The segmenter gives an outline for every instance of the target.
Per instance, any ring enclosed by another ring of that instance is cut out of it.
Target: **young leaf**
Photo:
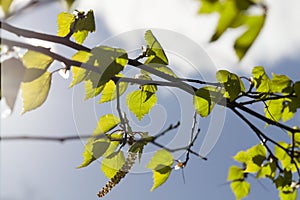
[[[242,35],[237,38],[234,44],[234,48],[238,57],[240,60],[244,57],[246,53],[252,45],[256,39],[263,27],[265,22],[266,15],[264,14],[260,15],[254,16],[246,16],[245,19],[244,23],[247,27],[247,29]]]
[[[75,16],[73,14],[65,12],[63,12],[58,14],[57,24],[58,26],[58,31],[57,35],[63,37],[68,35],[71,29],[72,24],[75,22]]]
[[[248,153],[244,151],[241,151],[239,152],[233,157],[235,161],[239,162],[244,163],[248,162],[250,158],[249,159]]]
[[[80,168],[85,167],[87,166],[95,160],[103,156],[109,147],[110,143],[106,138],[102,138],[97,140],[95,140],[92,138],[90,138],[84,148],[83,156],[84,160],[81,164],[81,165],[76,168]]]
[[[12,0],[1,0],[0,4],[2,7],[4,13],[6,16],[9,12],[9,10],[11,3],[14,1]]]
[[[73,79],[70,85],[70,87],[72,87],[77,84],[81,82],[86,78],[87,74],[86,70],[85,69],[73,66],[71,69],[73,74]],[[78,61],[83,63],[87,63],[89,59],[92,54],[88,52],[83,51],[79,51],[72,56],[72,60]]]
[[[210,42],[215,41],[220,38],[221,35],[233,24],[235,19],[239,16],[239,11],[237,7],[236,6],[235,1],[225,1],[222,5],[221,9],[218,9],[218,10],[220,14],[220,18],[217,25],[215,32],[211,38]]]
[[[99,70],[98,74],[97,72],[90,72],[86,78],[87,80],[91,80],[94,88],[104,84],[108,82],[113,76],[117,75],[121,71],[122,71],[128,60],[127,53],[125,50],[118,48],[113,48],[105,46],[100,46],[93,48],[91,52],[92,56],[90,58],[90,62],[99,64],[95,67]]]
[[[290,93],[292,91],[292,87],[291,86],[292,82],[289,77],[285,76],[287,75],[282,75],[272,74],[271,87],[271,91],[274,93]]]
[[[45,72],[43,75],[31,82],[22,83],[21,85],[23,104],[23,114],[28,111],[35,109],[43,104],[47,98],[49,91],[51,83],[52,74],[49,72]]]
[[[110,81],[106,83],[104,88],[102,94],[101,98],[99,102],[100,103],[108,102],[113,100],[116,99],[117,95],[116,90],[116,83],[115,85],[114,81],[110,80]],[[124,82],[120,82],[119,85],[119,94],[121,95],[126,91],[128,84],[129,83]]]
[[[149,112],[156,103],[157,100],[156,95],[156,94],[151,93],[151,95],[149,98],[149,92],[141,90],[137,90],[132,92],[127,95],[126,100],[127,105],[130,111],[135,114],[136,117],[140,120],[142,119],[144,115],[148,114]]]
[[[78,18],[76,24],[75,29],[73,35],[74,38],[77,43],[82,44],[88,35],[89,32],[94,32],[95,30],[95,22],[94,15],[92,10],[90,10],[85,16],[81,17]]]
[[[115,127],[120,123],[120,119],[116,116],[112,114],[107,114],[103,116],[101,116],[99,120],[96,128],[93,133],[93,137],[94,136],[98,135],[103,134],[109,131]]]
[[[216,74],[216,80],[223,84],[225,88],[226,92],[224,96],[225,97],[230,99],[230,101],[232,101],[236,99],[240,93],[245,91],[245,88],[243,83],[239,77],[235,74],[228,72],[230,71],[224,70],[219,70]]]
[[[86,80],[85,83],[85,100],[92,98],[100,94],[103,90],[105,86],[106,85],[102,85],[94,87],[92,81],[90,80]]]
[[[76,0],[65,0],[69,9],[70,9],[75,1]]]
[[[256,91],[262,93],[266,93],[270,92],[270,80],[266,73],[265,72],[264,68],[261,66],[257,66],[253,68],[252,73],[254,81],[254,85],[256,89]],[[267,95],[263,96],[264,97]]]
[[[147,168],[151,169],[153,172],[153,182],[154,182],[152,187],[151,190],[152,191],[164,183],[168,178],[170,174],[172,169],[171,166],[173,165],[174,161],[174,159],[171,153],[167,151],[162,149],[162,150],[157,151],[153,156],[149,163],[148,162]]]
[[[215,103],[221,100],[223,95],[216,87],[211,86],[207,86],[197,90],[195,95],[193,98],[193,104],[195,109],[199,115],[203,117],[207,117],[210,113],[214,107]]]
[[[227,180],[228,181],[244,180],[244,174],[243,169],[242,169],[237,166],[231,166],[229,169]]]
[[[201,6],[198,12],[200,14],[209,14],[214,12],[218,12],[221,8],[221,4],[220,1],[216,0],[211,0],[213,1],[207,0],[201,0]]]
[[[38,52],[32,51],[27,51],[22,58],[23,63],[26,68],[31,69],[33,68],[38,69],[44,70],[46,71],[53,61],[54,60],[50,57],[44,54]]]
[[[241,199],[247,196],[248,196],[248,195],[250,191],[250,184],[248,182],[244,181],[233,181],[230,185],[232,190],[235,195],[236,199]]]
[[[284,106],[284,99],[278,99],[274,100],[271,100],[267,101],[265,111],[265,116],[270,119],[274,121],[279,122],[282,116],[282,114]]]
[[[125,162],[124,152],[120,151],[116,154],[115,154],[111,157],[107,157],[102,160],[102,171],[105,175],[106,177],[110,179],[115,176],[116,173],[121,169]]]
[[[168,60],[164,51],[162,47],[158,41],[153,34],[151,30],[147,30],[145,34],[145,39],[147,46],[147,55],[148,57],[146,61],[145,60],[145,64],[152,63],[168,65]]]

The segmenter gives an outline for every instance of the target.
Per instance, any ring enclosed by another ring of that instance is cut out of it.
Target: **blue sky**
[[[232,42],[237,32],[226,33],[218,42],[211,44],[207,42],[215,27],[217,16],[199,16],[196,14],[200,2],[191,0],[144,1],[132,0],[127,1],[107,0],[98,1],[87,0],[78,2],[77,8],[84,10],[93,9],[96,15],[97,30],[84,44],[91,47],[101,44],[110,44],[124,48],[134,54],[143,43],[143,30],[152,29],[168,54],[171,66],[179,75],[210,80],[217,69],[225,68],[248,77],[253,66],[264,65],[267,72],[284,73],[295,80],[300,78],[300,59],[297,54],[300,49],[299,29],[300,17],[298,10],[300,2],[292,0],[288,3],[281,1],[266,1],[270,4],[269,14],[266,25],[259,38],[243,61],[239,63],[231,47]],[[100,163],[96,162],[83,169],[74,169],[81,163],[84,140],[61,143],[29,141],[13,141],[1,142],[0,183],[0,200],[26,200],[97,199],[96,193],[107,181],[101,171]],[[105,199],[179,199],[235,199],[226,181],[228,167],[234,163],[231,157],[238,151],[246,149],[258,143],[257,137],[247,127],[230,112],[219,107],[209,118],[200,120],[201,133],[196,150],[200,150],[206,135],[213,135],[217,142],[215,146],[209,145],[202,150],[208,156],[208,162],[192,157],[185,171],[186,184],[183,184],[181,171],[173,171],[169,179],[164,185],[153,192],[149,191],[152,185],[152,175],[137,165],[133,170]],[[43,107],[21,116],[22,103],[19,97],[14,113],[8,118],[1,120],[1,135],[37,135],[46,136],[87,135],[92,133],[100,116],[111,111],[115,104],[98,105],[95,100],[84,101],[84,88],[82,84],[72,89],[67,89],[71,80],[64,80],[57,73],[54,77],[49,96]],[[182,120],[187,123],[176,132],[172,142],[177,145],[187,129],[189,131],[193,113],[190,98],[180,91],[168,90],[164,92],[160,90],[160,101],[147,118],[140,123],[130,114],[134,126],[156,134],[172,123]],[[31,10],[8,21],[18,26],[42,32],[56,34],[56,15],[65,9],[58,3],[52,3],[35,10]],[[249,177],[252,186],[249,199],[278,199],[276,190],[268,181],[262,180],[260,185],[254,178]],[[50,46],[66,56],[70,56],[75,52],[55,46]],[[299,113],[291,123],[299,125],[300,119]],[[145,163],[151,154],[150,149],[145,156]],[[174,43],[171,36],[178,37]],[[189,48],[183,48],[187,42]],[[129,75],[136,71],[127,71]],[[219,127],[221,131],[213,128]],[[55,67],[60,67],[58,62]],[[124,96],[121,101],[126,101]],[[262,130],[265,124],[261,124]]]

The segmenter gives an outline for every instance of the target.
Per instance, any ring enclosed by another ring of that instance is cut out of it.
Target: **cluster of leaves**
[[[220,15],[218,23],[215,31],[210,40],[212,42],[218,40],[223,34],[227,29],[234,28],[243,27],[245,28],[239,37],[235,40],[234,47],[236,53],[239,59],[241,60],[254,42],[259,34],[264,25],[265,20],[266,16],[266,6],[262,4],[262,0],[200,0],[201,4],[199,11],[200,14],[210,14],[216,12]],[[261,14],[251,14],[251,9],[254,7],[261,7],[262,11]]]
[[[294,164],[291,160],[291,156],[286,152],[292,149],[292,145],[284,142],[280,142],[281,147],[275,146],[274,150],[276,155],[268,155],[266,147],[262,144],[259,144],[248,149],[248,150],[239,152],[233,157],[236,162],[242,163],[242,167],[235,166],[231,166],[228,173],[228,181],[231,181],[231,186],[232,190],[237,198],[238,199],[244,198],[249,194],[250,190],[250,184],[246,180],[249,174],[255,175],[256,178],[259,179],[267,178],[274,182],[276,187],[278,190],[280,199],[285,200],[296,200],[297,196],[297,190],[299,186],[298,180],[293,180],[293,175],[297,170],[297,165],[299,165],[299,142],[300,141],[296,140],[296,145],[293,151],[295,154]]]
[[[151,72],[162,74],[161,78],[181,84],[186,84],[168,67],[169,61],[161,45],[151,31],[146,31],[145,36],[146,49],[137,59],[131,60],[124,49],[105,46],[97,46],[91,49],[77,51],[70,60],[73,64],[69,65],[69,60],[61,59],[65,64],[63,70],[72,70],[72,80],[70,88],[80,83],[85,83],[85,99],[99,98],[99,104],[117,100],[117,105],[121,95],[126,95],[126,104],[129,110],[140,120],[149,113],[157,101],[156,93],[160,84],[156,84]],[[248,91],[239,76],[226,70],[219,70],[216,74],[216,83],[198,82],[207,86],[199,88],[194,88],[193,103],[196,112],[202,117],[208,117],[216,104],[228,107],[236,112],[235,107],[246,109],[244,106],[255,103],[262,103],[266,105],[264,116],[255,115],[260,119],[268,123],[279,126],[280,120],[286,121],[292,118],[300,105],[300,82],[293,83],[287,76],[274,74],[270,80],[262,67],[255,67],[252,72],[253,77],[248,80],[250,84]],[[78,168],[86,167],[97,159],[102,159],[102,171],[111,181],[126,164],[125,153],[123,147],[128,144],[128,154],[133,153],[138,154],[140,160],[145,146],[151,143],[161,148],[153,156],[147,166],[153,173],[153,184],[151,191],[155,189],[166,181],[170,175],[173,168],[174,159],[170,150],[154,142],[157,137],[131,130],[128,120],[124,118],[118,107],[119,117],[112,114],[107,114],[99,118],[97,126],[85,146],[83,154],[84,160]],[[273,181],[280,192],[281,199],[295,198],[297,183],[293,185],[292,174],[299,171],[298,165],[299,151],[299,129],[290,132],[292,140],[291,144],[281,142],[277,143],[250,126],[256,133],[263,144],[258,145],[246,151],[240,152],[233,158],[237,161],[243,163],[243,167],[232,166],[229,171],[228,181],[232,181],[231,186],[233,191],[238,199],[247,196],[250,190],[250,184],[246,182],[247,174],[251,173],[256,174],[258,178],[269,178]],[[21,59],[13,58],[7,60],[4,67],[5,73],[13,75],[18,74],[17,79],[5,78],[5,83],[2,87],[3,95],[7,100],[9,105],[13,107],[17,91],[21,86],[23,103],[23,113],[37,108],[43,104],[47,98],[50,89],[52,76],[57,70],[51,71],[50,67],[54,60],[53,53],[42,53],[29,50]],[[258,2],[250,1],[203,1],[201,10],[202,14],[217,11],[221,14],[220,21],[212,40],[218,39],[227,28],[256,23],[256,21],[245,11]],[[90,32],[96,31],[93,10],[86,13],[79,11],[75,14],[65,13],[58,14],[58,36],[69,43],[72,36],[77,46],[82,44]],[[250,27],[236,42],[238,56],[242,57],[253,42],[259,31],[254,32]],[[133,77],[125,77],[120,73],[133,62],[139,62],[135,67],[141,66],[140,73]],[[125,92],[130,89],[128,83],[135,80],[142,82],[153,81],[152,84],[133,85],[134,91]],[[274,152],[266,143],[272,141],[275,146]],[[184,149],[191,152],[192,143]],[[12,95],[4,91],[13,91]],[[10,87],[14,90],[5,89]],[[139,137],[135,137],[138,133]]]

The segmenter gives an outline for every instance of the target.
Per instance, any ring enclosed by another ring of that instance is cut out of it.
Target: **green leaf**
[[[99,102],[100,103],[108,102],[113,100],[116,99],[117,95],[116,84],[111,80],[106,83],[104,88],[102,94],[101,98]],[[120,82],[119,85],[119,94],[122,95],[126,90],[128,86],[128,83],[124,82]]]
[[[249,159],[248,153],[244,151],[241,151],[239,152],[233,157],[235,161],[243,163],[247,163],[245,162],[249,161],[250,157]]]
[[[70,9],[75,1],[76,0],[65,0],[65,2],[66,2],[69,9]]]
[[[87,80],[91,80],[94,88],[104,84],[110,80],[113,76],[117,75],[121,71],[122,71],[128,60],[127,54],[125,50],[118,48],[113,48],[105,46],[99,46],[94,48],[93,48],[91,52],[92,56],[90,58],[89,62],[95,63],[99,64],[95,66],[97,68],[98,72],[99,73],[91,71],[86,78]]]
[[[0,2],[4,13],[5,15],[9,14],[9,10],[10,6],[13,1],[14,0],[1,0],[1,2]]]
[[[294,189],[288,186],[287,185],[284,189],[280,190],[279,189],[279,194],[280,200],[296,200],[297,198],[297,194],[298,190],[296,189]]]
[[[201,0],[201,6],[198,12],[200,14],[208,14],[219,11],[222,7],[221,8],[221,4],[219,0]]]
[[[22,83],[21,85],[23,104],[23,114],[28,111],[35,109],[43,104],[47,98],[49,91],[51,83],[52,74],[49,72],[45,72],[43,75],[31,82]]]
[[[244,175],[243,169],[242,169],[237,166],[231,166],[229,169],[227,180],[228,181],[243,180],[245,176]]]
[[[70,87],[72,87],[77,84],[81,82],[86,78],[87,74],[86,70],[82,68],[74,66],[70,69],[72,70],[73,78],[72,83],[71,81]],[[78,51],[72,56],[72,60],[78,61],[83,63],[87,63],[89,61],[90,57],[92,54],[88,52],[82,51]]]
[[[279,122],[282,116],[282,114],[284,106],[284,99],[278,99],[274,100],[271,100],[267,101],[265,111],[265,116],[270,119],[274,121]]]
[[[225,1],[222,5],[221,9],[218,9],[220,16],[215,32],[211,38],[210,42],[211,41],[215,41],[220,38],[220,37],[231,25],[234,21],[239,15],[239,10],[238,10],[234,1]]]
[[[63,12],[58,14],[57,24],[58,26],[58,31],[57,35],[63,37],[68,35],[71,29],[72,24],[75,22],[75,16],[73,14],[65,12]]]
[[[92,81],[90,80],[86,80],[85,83],[85,100],[92,98],[100,94],[103,90],[105,86],[106,85],[102,85],[94,87]]]
[[[162,47],[158,41],[153,34],[151,30],[147,30],[145,34],[145,39],[147,46],[147,55],[148,57],[146,61],[145,60],[145,64],[152,63],[154,63],[168,65],[168,60],[164,51]]]
[[[25,69],[25,73],[23,78],[22,81],[23,82],[29,82],[33,81],[45,73],[45,70],[44,69],[30,68],[29,69]]]
[[[197,90],[195,95],[193,98],[193,104],[195,109],[200,116],[205,117],[209,115],[216,103],[222,99],[223,94],[219,91],[217,87],[210,86],[206,86]]]
[[[108,148],[109,148],[110,142],[103,138],[96,140],[93,139],[95,138],[90,138],[84,148],[83,156],[84,160],[81,164],[81,165],[76,168],[80,168],[85,167],[87,166],[95,160],[99,158],[104,155]]]
[[[85,16],[81,17],[78,18],[76,24],[75,29],[73,35],[74,38],[77,43],[82,44],[88,35],[89,32],[94,32],[95,30],[95,23],[94,14],[92,10],[90,10]]]
[[[272,179],[273,180],[274,180],[276,173],[277,165],[276,167],[276,162],[274,161],[272,162],[271,162],[264,164],[258,172],[256,178],[265,178],[267,177]]]
[[[110,179],[121,169],[125,162],[124,152],[120,151],[118,153],[114,154],[114,156],[108,158],[104,158],[102,161],[102,171],[105,175],[106,177]]]
[[[120,144],[122,138],[124,133],[123,131],[118,131],[114,132],[116,131],[112,132],[114,133],[108,134],[107,138],[107,141],[111,142],[110,143],[110,144],[107,150],[106,151],[103,156],[107,158],[113,157],[112,156],[116,153],[115,151]]]
[[[244,181],[235,181],[230,184],[230,185],[233,192],[236,198],[237,199],[241,199],[247,196],[248,196],[248,195],[250,191],[250,184],[248,182]]]
[[[270,91],[270,80],[266,73],[265,72],[264,68],[260,66],[257,66],[253,68],[252,73],[254,81],[254,85],[256,89],[257,92],[262,93],[269,93]],[[266,96],[267,95],[263,96],[262,97],[262,98]]]
[[[289,170],[289,171],[293,172],[297,171],[296,165],[291,162],[291,158],[287,153],[287,152],[282,149],[278,146],[276,145],[274,148],[275,155],[277,159],[281,162],[282,166],[285,170]],[[290,147],[289,144],[288,144],[284,142],[278,142],[278,144],[279,144],[286,149],[288,149]],[[298,159],[294,159],[294,160],[299,167],[299,163],[300,164]]]
[[[278,75],[273,73],[272,75],[271,86],[271,91],[274,93],[290,93],[292,91],[292,87],[291,86],[292,82],[289,77],[288,77],[285,75]]]
[[[137,90],[128,94],[126,98],[126,102],[129,109],[139,120],[143,120],[142,119],[145,115],[149,113],[149,112],[156,103],[157,99],[155,94],[151,93],[153,94],[149,97],[149,92],[141,90]]]
[[[234,157],[235,160],[242,163],[246,164],[246,168],[244,171],[244,172],[251,173],[255,173],[259,171],[261,169],[263,161],[266,159],[266,149],[263,145],[259,144],[252,147],[245,151],[241,151],[237,153]]]
[[[245,91],[245,88],[243,83],[239,77],[235,74],[228,72],[230,71],[224,70],[219,70],[216,74],[216,80],[223,84],[225,88],[226,92],[224,96],[225,98],[229,98],[231,102],[232,101],[236,99],[240,93]]]
[[[240,60],[244,57],[246,53],[252,45],[258,36],[264,25],[266,16],[263,13],[262,15],[252,16],[245,16],[243,24],[244,23],[247,27],[247,29],[241,36],[237,38],[234,44],[234,48],[238,57]]]
[[[164,183],[168,178],[170,174],[172,169],[171,166],[173,165],[174,161],[174,159],[171,153],[163,149],[162,150],[158,150],[153,156],[149,163],[148,162],[147,168],[151,169],[153,172],[153,182],[154,182],[152,187],[151,190],[152,191]]]
[[[46,71],[53,61],[53,58],[50,57],[44,54],[38,52],[32,51],[27,51],[22,58],[23,63],[26,68],[30,69],[34,68],[36,69],[40,69]]]
[[[112,114],[107,114],[103,116],[101,116],[99,120],[96,128],[93,133],[93,136],[100,135],[105,133],[109,131],[115,127],[120,123],[120,119],[114,115]]]

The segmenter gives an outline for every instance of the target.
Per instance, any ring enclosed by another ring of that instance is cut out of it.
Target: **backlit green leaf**
[[[259,178],[264,178],[268,177],[272,179],[273,181],[276,174],[277,167],[276,165],[276,161],[275,163],[274,161],[270,163],[264,164],[258,172],[256,177]]]
[[[256,89],[257,92],[264,93],[269,93],[270,91],[270,80],[266,73],[265,72],[264,68],[260,66],[257,66],[253,68],[252,73],[254,81],[254,85]]]
[[[243,163],[245,163],[251,159],[250,157],[249,159],[248,153],[244,151],[241,151],[239,152],[233,157],[235,161]]]
[[[247,27],[247,29],[241,36],[237,38],[234,44],[234,48],[236,52],[236,53],[240,60],[244,57],[246,53],[252,45],[256,39],[264,25],[265,19],[266,16],[263,13],[262,15],[252,16],[245,16],[244,21],[244,23]]]
[[[94,88],[104,84],[110,80],[113,76],[117,75],[121,71],[122,71],[128,60],[126,51],[122,49],[118,48],[113,48],[105,46],[100,46],[93,48],[91,52],[92,56],[90,58],[89,62],[92,63],[97,63],[98,65],[94,66],[97,68],[98,72],[90,72],[86,78],[87,79],[92,81],[93,85]]]
[[[221,9],[221,5],[219,0],[201,0],[201,6],[198,12],[200,14],[209,14],[220,10]]]
[[[282,75],[272,74],[271,87],[271,91],[274,93],[290,93],[292,90],[291,86],[292,82],[289,77],[285,76],[287,75]]]
[[[279,190],[279,194],[280,200],[296,200],[297,198],[297,194],[298,190],[290,187],[288,186],[286,186],[284,190]]]
[[[157,99],[156,96],[157,95],[152,93],[150,97],[146,94],[149,94],[149,92],[141,90],[137,90],[132,92],[127,95],[126,100],[127,105],[130,111],[135,114],[136,117],[140,120],[142,119],[144,115],[148,114],[151,109],[156,103]]]
[[[240,93],[245,91],[245,88],[243,83],[239,77],[235,74],[228,72],[230,71],[224,70],[219,70],[216,74],[216,80],[223,84],[225,88],[226,92],[224,97],[229,98],[231,102],[232,101],[236,99]]]
[[[162,47],[158,41],[150,30],[147,30],[145,34],[145,39],[147,46],[147,56],[149,56],[145,62],[145,64],[152,63],[154,63],[168,65],[168,60]]]
[[[68,35],[71,29],[71,27],[73,23],[75,20],[75,16],[73,14],[65,12],[63,12],[58,14],[57,25],[58,23],[58,31],[57,35],[63,37]]]
[[[115,127],[120,123],[120,119],[114,115],[112,114],[107,114],[103,116],[101,116],[99,120],[96,128],[93,133],[93,136],[103,134],[109,131]]]
[[[65,0],[69,9],[70,9],[75,1],[76,0]]]
[[[193,101],[194,107],[197,112],[200,116],[205,117],[209,115],[213,108],[216,103],[217,102],[221,100],[223,95],[216,87],[211,86],[208,86],[201,88],[196,91],[196,95],[193,97]]]
[[[104,88],[105,86],[106,85],[102,85],[94,87],[92,81],[90,80],[86,80],[85,83],[85,100],[92,98],[100,94]]]
[[[83,68],[78,67],[74,66],[70,69],[72,70],[73,78],[72,83],[71,81],[70,87],[72,87],[77,84],[81,82],[86,78],[87,74],[86,70]],[[72,56],[72,60],[78,61],[83,63],[87,63],[89,59],[92,54],[88,52],[83,51],[79,51]]]
[[[113,100],[116,99],[117,95],[116,84],[111,80],[106,83],[104,88],[102,94],[101,98],[99,102],[100,103],[108,102]],[[121,95],[126,91],[128,84],[129,83],[124,82],[120,82],[119,85],[119,94]]]
[[[120,151],[119,152],[115,154],[111,157],[107,158],[104,158],[102,161],[102,171],[105,175],[106,177],[110,179],[121,169],[125,162],[124,152]]]
[[[283,109],[284,105],[284,99],[278,99],[274,100],[271,100],[267,101],[265,111],[265,116],[270,119],[274,121],[279,122],[282,116]]]
[[[14,1],[12,0],[1,0],[0,3],[2,4],[0,4],[2,7],[3,11],[5,14],[6,16],[9,12],[9,10],[11,3]]]
[[[44,54],[38,52],[32,51],[27,51],[22,58],[23,63],[26,68],[30,69],[34,68],[37,69],[45,70],[46,71],[50,65],[53,61],[54,60],[50,57]]]
[[[221,9],[219,9],[220,16],[215,32],[211,38],[211,41],[216,41],[231,25],[238,16],[239,15],[239,11],[236,6],[235,1],[224,1],[224,2],[222,5]]]
[[[84,159],[80,166],[76,167],[79,168],[85,167],[87,166],[95,160],[103,156],[109,147],[110,143],[106,138],[103,138],[96,140],[94,138],[90,138],[84,148],[83,157]]]
[[[242,169],[237,166],[231,166],[229,169],[227,180],[228,181],[243,180],[244,178],[244,174],[243,169]]]
[[[174,159],[171,153],[167,151],[162,149],[162,150],[157,151],[153,156],[149,163],[148,162],[147,168],[151,169],[153,172],[153,182],[154,182],[152,187],[151,190],[152,191],[158,187],[165,182],[168,178],[170,174],[172,169],[171,166],[173,165],[174,161]]]
[[[23,104],[23,114],[28,111],[35,109],[43,104],[47,98],[49,91],[51,83],[52,74],[49,72],[45,72],[43,75],[31,82],[22,83],[21,85]]]
[[[74,38],[77,43],[82,44],[86,38],[89,32],[94,32],[95,30],[95,23],[94,14],[92,10],[90,10],[85,16],[81,17],[78,18],[76,24],[75,29],[73,35]]]
[[[243,198],[247,196],[248,196],[248,195],[250,191],[250,184],[248,182],[244,181],[233,181],[230,185],[232,190],[235,195],[236,199],[238,199],[238,200]]]

